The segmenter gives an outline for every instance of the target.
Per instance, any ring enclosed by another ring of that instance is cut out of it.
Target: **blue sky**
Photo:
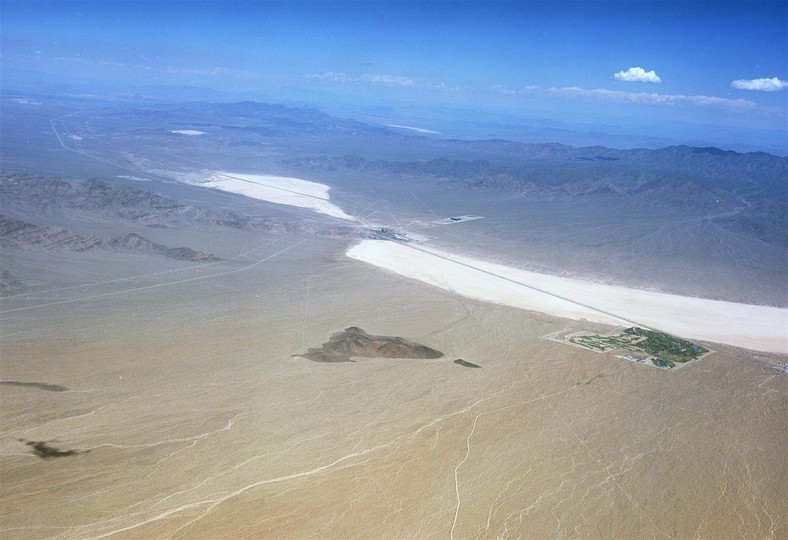
[[[788,69],[788,1],[694,2],[388,2],[315,3],[289,2],[42,2],[9,0],[2,4],[2,46],[3,84],[12,88],[17,81],[39,81],[114,87],[160,85],[198,85],[219,90],[279,97],[295,90],[315,98],[355,101],[361,104],[389,103],[444,104],[512,109],[532,116],[590,123],[628,122],[643,125],[678,122],[785,131]]]

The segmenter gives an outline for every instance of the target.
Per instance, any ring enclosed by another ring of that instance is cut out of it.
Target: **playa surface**
[[[208,178],[199,184],[204,187],[208,187],[242,195],[255,199],[285,205],[305,208],[321,214],[345,220],[354,221],[354,217],[346,213],[336,205],[330,202],[329,186],[322,184],[296,178],[268,175],[245,174],[228,172],[216,172],[210,174]]]
[[[532,272],[424,247],[377,240],[365,240],[347,250],[348,256],[413,279],[472,298],[567,318],[616,325],[636,325],[656,329],[683,337],[732,345],[767,352],[785,353],[788,346],[788,309],[741,304],[627,288]]]

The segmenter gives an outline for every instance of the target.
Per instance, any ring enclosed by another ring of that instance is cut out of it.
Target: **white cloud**
[[[361,81],[389,86],[394,86],[411,87],[415,85],[414,80],[406,77],[390,75],[372,74],[364,74],[359,77]]]
[[[555,87],[543,88],[539,86],[528,86],[521,90],[513,90],[501,85],[495,85],[491,89],[506,95],[519,95],[523,94],[536,95],[570,97],[601,100],[611,102],[647,105],[665,105],[680,106],[717,107],[739,112],[758,108],[754,102],[744,99],[732,99],[700,95],[687,96],[683,95],[636,92],[627,92],[602,89],[587,89],[576,87]]]
[[[507,95],[514,95],[519,94],[525,91],[515,90],[511,89],[501,84],[497,84],[493,86],[492,85],[491,89],[500,93]]]
[[[748,110],[756,108],[756,104],[749,100],[721,98],[712,96],[696,95],[691,96],[670,94],[648,93],[643,92],[633,93],[600,89],[585,89],[574,87],[557,88],[551,87],[543,91],[549,94],[559,94],[584,97],[597,98],[607,101],[640,104],[673,105],[691,105],[703,107],[713,106],[738,111]]]
[[[320,74],[308,74],[304,76],[308,79],[317,80],[322,80],[338,82],[346,82],[351,79],[347,74],[339,72],[330,71]]]
[[[654,70],[648,71],[640,67],[631,67],[627,70],[618,72],[613,75],[613,79],[620,81],[631,82],[661,83],[661,79],[657,75]]]
[[[10,101],[12,101],[19,104],[28,105],[41,105],[42,103],[33,99],[27,98],[14,98]]]
[[[435,82],[427,80],[387,74],[362,74],[358,76],[354,76],[339,72],[329,71],[322,73],[315,73],[303,75],[305,79],[315,81],[323,81],[341,83],[350,83],[370,85],[376,85],[407,88],[418,88],[439,91],[447,91],[456,92],[461,90],[461,87],[450,87],[445,82],[439,81]]]
[[[206,77],[218,77],[244,79],[253,79],[261,77],[259,73],[222,67],[202,68],[197,68],[193,69],[187,68],[179,68],[171,66],[167,66],[163,68],[151,68],[148,66],[135,66],[147,69],[153,69],[160,72],[179,75]]]
[[[763,78],[748,80],[736,80],[732,81],[730,86],[736,89],[757,91],[772,92],[779,91],[788,88],[788,81],[782,80],[776,77],[771,78]]]

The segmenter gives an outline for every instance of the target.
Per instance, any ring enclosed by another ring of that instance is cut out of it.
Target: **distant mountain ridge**
[[[713,148],[678,146],[655,150],[618,150],[601,147],[575,148],[557,144],[527,145],[505,141],[449,141],[460,146],[494,146],[519,158],[514,165],[510,159],[504,164],[485,159],[469,160],[444,158],[416,161],[367,160],[358,156],[308,156],[283,160],[282,165],[304,169],[380,174],[406,178],[421,177],[470,189],[520,194],[537,193],[574,197],[606,197],[645,207],[669,207],[708,218],[725,229],[750,236],[770,244],[788,248],[788,159],[762,152],[741,153]]]
[[[620,180],[628,180],[631,185],[638,176],[666,175],[697,179],[710,187],[726,189],[741,189],[755,183],[782,190],[788,180],[788,159],[763,152],[743,153],[722,150],[714,147],[700,148],[685,146],[674,146],[656,150],[643,149],[619,150],[602,147],[572,147],[555,143],[534,145],[501,141],[451,141],[447,144],[465,147],[490,147],[491,152],[499,155],[504,154],[524,160],[517,165],[496,163],[494,159],[467,160],[443,158],[415,161],[369,161],[357,155],[347,155],[338,157],[322,156],[284,160],[285,164],[300,165],[334,170],[361,169],[398,174],[421,174],[460,179],[466,179],[499,174],[508,174],[527,178],[530,171],[540,171],[546,163],[566,162],[572,173],[591,176],[620,171]],[[551,183],[549,177],[542,184]]]
[[[639,205],[683,208],[715,214],[734,213],[728,216],[720,216],[720,223],[741,231],[745,230],[770,243],[785,244],[785,237],[775,231],[785,228],[788,211],[788,159],[762,152],[742,153],[718,149],[677,146],[656,150],[618,150],[601,147],[576,148],[558,144],[528,145],[503,141],[448,141],[463,146],[496,146],[498,154],[505,152],[520,157],[514,165],[509,159],[504,165],[491,160],[436,159],[416,161],[370,161],[358,156],[312,156],[283,160],[282,165],[318,170],[367,172],[406,177],[425,177],[474,189],[520,193],[537,192],[565,195],[573,197],[592,196],[617,197]]]
[[[249,101],[229,103],[207,103],[203,102],[178,104],[163,107],[163,111],[133,110],[134,114],[159,114],[163,112],[173,120],[192,127],[217,127],[221,129],[245,131],[266,136],[276,136],[322,134],[372,134],[386,137],[405,138],[409,135],[401,135],[389,129],[368,124],[355,120],[335,117],[313,108],[298,107]]]

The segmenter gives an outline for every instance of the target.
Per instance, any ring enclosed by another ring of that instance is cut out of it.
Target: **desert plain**
[[[223,536],[288,538],[447,537],[580,537],[659,538],[781,537],[785,535],[785,377],[774,369],[775,356],[716,344],[716,352],[675,372],[652,369],[541,338],[563,329],[594,330],[608,327],[482,301],[384,271],[345,255],[349,242],[300,235],[235,234],[214,240],[239,251],[219,263],[129,274],[114,282],[104,281],[4,298],[3,379],[63,385],[64,393],[11,385],[2,389],[3,538],[214,538]],[[362,358],[353,363],[318,363],[294,355],[324,342],[331,331],[355,325],[373,333],[404,336],[445,353],[438,359]],[[42,457],[31,449],[31,440],[74,455]],[[457,358],[482,367],[469,370],[454,363]]]
[[[177,124],[168,152],[98,152],[107,143],[90,134],[99,121],[71,126],[58,118],[50,124],[84,138],[65,144],[46,134],[65,178],[4,175],[3,268],[0,399],[0,537],[9,538],[781,538],[788,536],[786,441],[785,311],[771,257],[771,244],[751,256],[764,277],[752,286],[738,278],[752,268],[696,256],[697,275],[664,291],[599,282],[602,265],[586,280],[578,279],[580,264],[572,253],[593,254],[593,247],[563,248],[537,242],[572,229],[585,219],[548,221],[538,208],[572,214],[580,204],[570,199],[522,199],[457,191],[451,187],[395,178],[337,181],[345,172],[298,174],[268,156],[270,166],[231,168],[188,165],[185,156],[200,155],[191,145],[211,144],[212,127],[199,136]],[[674,333],[713,351],[672,371],[557,342],[551,336],[581,332],[602,334],[636,324]],[[373,336],[390,336],[443,353],[419,358],[352,357],[352,361],[320,362],[302,356],[353,326]],[[545,224],[533,237],[494,234],[517,229],[515,204]],[[571,276],[535,271],[549,253],[574,263]],[[625,275],[642,262],[596,248]],[[683,267],[680,259],[673,268],[653,266],[660,286]],[[23,150],[14,148],[18,169],[50,173],[28,162]],[[533,266],[501,261],[516,250],[516,258],[541,257]],[[741,284],[715,296],[707,292],[727,280]],[[710,221],[686,219],[689,231]],[[595,241],[614,230],[600,224]],[[669,212],[652,217],[672,226]],[[452,216],[485,218],[450,222]],[[776,298],[771,306],[754,298]]]

